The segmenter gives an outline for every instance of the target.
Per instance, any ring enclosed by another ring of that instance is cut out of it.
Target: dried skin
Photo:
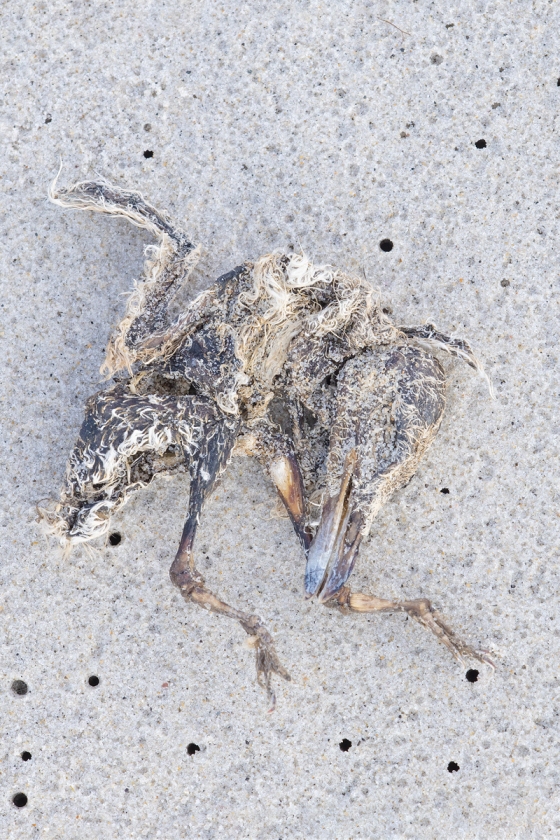
[[[144,279],[133,287],[124,317],[110,339],[101,372],[116,381],[87,401],[85,420],[69,462],[61,501],[43,513],[52,530],[65,545],[89,541],[108,532],[110,516],[157,474],[188,468],[191,476],[189,511],[170,576],[187,600],[236,619],[256,642],[258,672],[272,698],[271,672],[288,677],[277,658],[272,640],[257,616],[248,616],[224,603],[206,588],[194,562],[194,540],[202,506],[235,450],[256,456],[276,486],[307,557],[306,595],[357,610],[404,609],[435,632],[455,653],[482,656],[458,641],[430,608],[411,601],[399,604],[354,592],[345,586],[355,564],[361,542],[382,504],[412,477],[439,427],[445,406],[445,372],[432,350],[446,350],[483,372],[466,341],[445,336],[432,325],[397,327],[384,313],[372,288],[363,280],[328,266],[314,266],[304,255],[275,253],[235,268],[198,296],[177,319],[171,320],[168,306],[195,264],[198,252],[185,233],[138,195],[101,182],[85,182],[64,190],[51,189],[51,200],[64,207],[83,208],[126,218],[154,233],[159,244],[149,249]]]

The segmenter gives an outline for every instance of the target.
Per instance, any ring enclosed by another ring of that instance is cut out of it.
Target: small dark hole
[[[448,495],[450,492],[448,488],[445,487],[441,489],[440,492],[445,495]]]
[[[21,754],[21,757],[23,761],[29,761],[32,757],[31,753],[27,751],[23,751]]]
[[[152,127],[150,123],[145,123],[143,127],[145,131],[150,132]]]
[[[380,243],[380,249],[385,252],[390,252],[393,248],[393,242],[389,239],[383,239]]]
[[[193,755],[197,752],[200,751],[200,747],[197,744],[193,743],[189,743],[187,747],[187,751],[188,755]]]
[[[474,683],[478,681],[479,673],[480,672],[476,669],[469,669],[466,673],[466,678],[469,682]]]
[[[109,538],[109,542],[111,546],[115,546],[119,545],[122,539],[121,534],[117,532],[115,532],[110,534]]]
[[[22,680],[17,679],[12,682],[11,687],[12,691],[19,696],[23,696],[27,694],[28,690],[28,685]]]
[[[154,154],[153,151],[149,150],[145,150],[143,154],[143,155],[146,159],[153,158]]]
[[[91,676],[90,676],[88,680],[88,684],[93,687],[95,687],[99,685],[100,681],[98,676],[93,675]]]
[[[52,122],[52,118],[51,114],[47,114],[45,120],[45,124],[48,124]]]
[[[481,139],[475,142],[475,147],[478,149],[482,149],[486,148],[487,144],[485,140]]]
[[[453,761],[449,762],[449,763],[447,768],[450,773],[459,771],[459,765],[455,762]]]
[[[339,743],[340,750],[344,752],[348,752],[352,745],[351,741],[345,738]]]
[[[557,81],[557,86],[560,87],[560,78],[558,78]]]
[[[19,808],[25,807],[28,801],[27,796],[21,792],[14,795],[12,800],[14,805]]]
[[[500,283],[502,287],[507,287],[510,285],[510,281],[507,279],[505,278],[501,280]]]

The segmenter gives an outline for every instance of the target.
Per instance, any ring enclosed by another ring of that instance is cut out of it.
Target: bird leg
[[[428,599],[423,598],[407,601],[393,601],[362,593],[352,593],[349,587],[343,587],[336,596],[328,602],[329,606],[345,607],[355,612],[405,612],[433,633],[447,648],[458,661],[465,665],[464,657],[472,657],[495,668],[494,664],[488,654],[483,651],[478,651],[460,639],[435,611]]]
[[[171,581],[179,588],[184,599],[211,611],[237,620],[254,643],[256,658],[257,678],[260,685],[266,689],[271,704],[270,711],[275,709],[275,695],[271,685],[271,676],[274,672],[287,681],[292,678],[279,661],[271,636],[257,615],[248,614],[230,606],[206,588],[204,580],[195,567],[193,545],[201,510],[205,499],[211,491],[229,459],[237,430],[224,422],[208,429],[207,435],[191,465],[191,483],[188,515],[178,551],[170,570]]]
[[[252,640],[255,648],[257,676],[258,683],[266,690],[271,705],[269,711],[273,711],[276,704],[276,698],[271,683],[271,677],[274,673],[288,681],[292,680],[289,674],[281,664],[278,658],[271,635],[263,624],[259,616],[243,612],[229,605],[220,599],[205,587],[203,579],[196,570],[182,569],[174,562],[170,575],[173,582],[177,585],[186,601],[190,601],[208,610],[237,620]]]
[[[388,350],[370,351],[349,361],[338,375],[337,394],[337,415],[332,431],[327,467],[328,476],[335,476],[340,489],[325,503],[321,524],[308,554],[308,595],[317,595],[320,603],[342,606],[357,612],[396,611],[405,612],[431,631],[461,663],[468,655],[492,665],[487,654],[475,650],[460,639],[436,613],[427,599],[398,602],[351,591],[345,584],[352,570],[359,541],[383,503],[412,477],[423,454],[437,432],[445,406],[443,369],[437,360],[418,348],[402,346]]]

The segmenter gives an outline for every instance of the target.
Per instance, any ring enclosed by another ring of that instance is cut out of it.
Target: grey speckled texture
[[[80,2],[4,0],[1,10],[1,273],[2,423],[0,612],[0,836],[8,838],[264,838],[488,838],[560,837],[560,652],[558,526],[558,145],[560,16],[558,4],[547,2],[308,2],[278,3]],[[189,493],[186,480],[162,481],[135,498],[114,523],[124,541],[64,560],[44,539],[34,519],[34,502],[57,493],[87,395],[99,387],[98,369],[109,330],[124,308],[122,294],[140,272],[145,235],[121,221],[53,208],[44,197],[63,156],[62,183],[97,174],[137,189],[176,217],[206,250],[192,287],[200,290],[223,271],[277,247],[300,246],[313,258],[366,274],[400,322],[418,324],[431,317],[440,328],[471,339],[496,386],[495,402],[467,367],[449,362],[449,407],[441,432],[414,480],[382,511],[355,578],[372,592],[392,597],[428,595],[464,638],[492,651],[499,667],[493,676],[485,666],[475,684],[425,630],[401,616],[342,616],[302,600],[303,557],[287,520],[271,518],[275,494],[252,461],[236,460],[208,506],[197,543],[202,569],[224,597],[264,618],[294,682],[278,684],[278,709],[268,716],[265,695],[255,684],[253,658],[237,625],[186,605],[167,579]],[[24,698],[9,690],[16,677],[30,685]],[[18,790],[30,798],[23,810],[11,805]],[[395,241],[390,254],[378,249],[384,236]],[[353,741],[348,753],[338,749],[342,737]]]

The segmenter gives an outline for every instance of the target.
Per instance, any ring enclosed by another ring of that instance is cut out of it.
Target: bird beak
[[[363,515],[358,511],[352,511],[350,501],[352,486],[352,478],[357,458],[356,451],[352,449],[346,458],[339,494],[329,498],[324,505],[320,525],[309,550],[305,576],[306,599],[317,595],[321,603],[328,601],[338,592],[351,574],[361,541],[362,535]]]
[[[269,473],[288,512],[296,533],[306,554],[312,538],[306,529],[306,515],[305,494],[301,472],[297,460],[291,455],[279,455],[268,465]]]

